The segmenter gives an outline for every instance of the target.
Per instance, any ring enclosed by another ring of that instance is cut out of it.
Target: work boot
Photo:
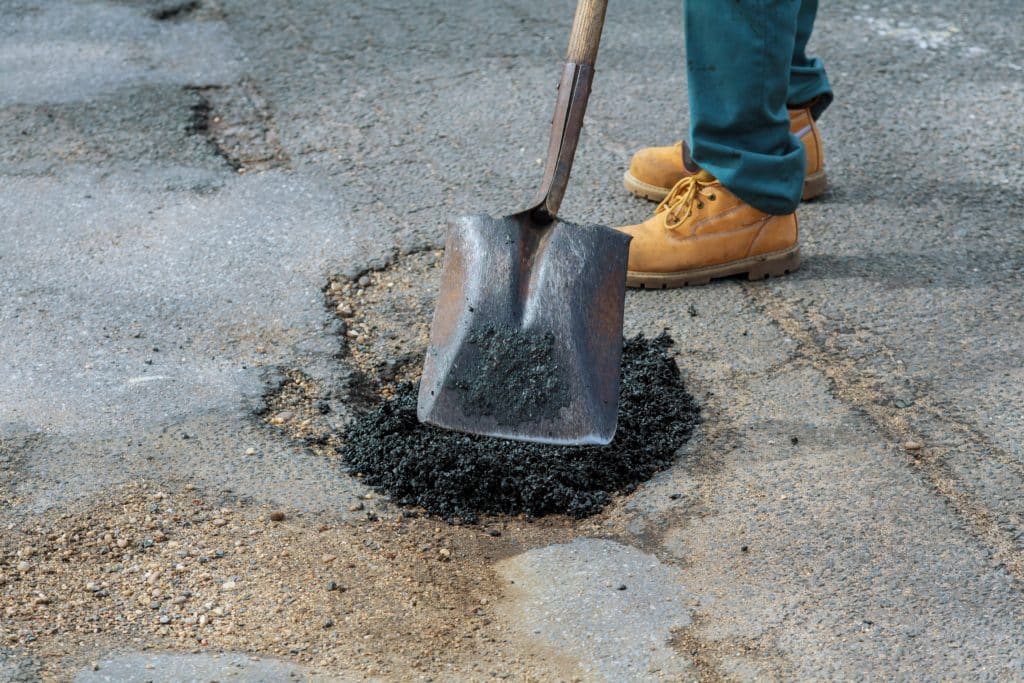
[[[659,202],[665,199],[669,192],[683,177],[697,173],[701,169],[691,160],[688,145],[682,141],[670,146],[644,148],[635,153],[624,177],[624,186],[636,196]],[[791,124],[789,129],[803,142],[807,156],[807,167],[802,196],[803,201],[822,195],[827,188],[827,179],[824,167],[824,156],[819,128],[814,120],[809,107],[789,110]]]
[[[706,284],[714,278],[745,273],[751,281],[796,271],[800,262],[796,213],[773,215],[762,212],[739,199],[707,171],[699,170],[694,174],[685,176],[674,185],[650,219],[641,224],[616,228],[633,237],[629,250],[627,286],[657,289]]]

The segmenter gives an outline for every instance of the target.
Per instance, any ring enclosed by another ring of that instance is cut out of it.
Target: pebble
[[[218,518],[213,520],[213,525],[216,527],[222,527],[226,525],[227,525],[228,521],[222,518]]]
[[[922,443],[915,441],[908,441],[903,444],[904,449],[908,451],[916,451],[920,450],[924,447]]]
[[[285,513],[281,511],[274,511],[270,513],[270,520],[274,522],[279,522],[285,520]]]
[[[338,589],[338,585],[335,581],[331,581],[326,584],[326,590],[329,591],[334,591]]]
[[[349,305],[345,304],[339,304],[336,310],[338,315],[344,318],[349,318],[354,316],[355,312]]]
[[[159,621],[160,624],[166,624],[170,623],[171,619],[170,616],[169,616],[165,614],[160,616]]]
[[[17,565],[17,570],[22,573],[27,572],[31,569],[31,565],[26,561],[22,560]]]
[[[350,506],[348,509],[352,512],[360,511],[364,509],[364,504],[360,502],[359,502]]]
[[[235,581],[228,581],[222,584],[221,589],[225,591],[232,591],[236,589],[237,585]]]
[[[123,538],[118,540],[117,539],[116,544],[118,548],[122,549],[126,548],[129,544],[129,540]]]
[[[275,418],[279,419],[283,422],[290,420],[295,416],[291,411],[282,411],[277,414]]]
[[[364,275],[359,278],[357,282],[358,286],[364,288],[370,286],[371,282],[370,278],[366,275]]]
[[[451,556],[451,552],[448,548],[443,548],[439,550],[439,555],[442,561],[448,561]]]
[[[176,597],[171,601],[173,605],[179,605],[183,604],[188,600],[187,599],[184,595]]]
[[[323,563],[328,564],[332,562],[336,559],[336,556],[332,554],[326,554],[321,557]]]
[[[256,454],[256,449],[251,447],[249,447],[244,452],[246,456],[251,456]]]

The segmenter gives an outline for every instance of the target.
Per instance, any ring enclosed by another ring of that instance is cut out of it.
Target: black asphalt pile
[[[409,382],[400,386],[395,395],[356,417],[343,434],[342,458],[349,471],[361,475],[364,482],[389,496],[395,503],[417,506],[448,520],[475,521],[480,514],[525,514],[536,517],[560,512],[579,518],[598,513],[616,493],[626,493],[672,463],[678,450],[687,442],[699,420],[699,409],[683,384],[678,366],[667,352],[673,341],[665,334],[651,340],[641,336],[626,341],[623,355],[619,421],[616,437],[610,445],[577,447],[523,443],[451,432],[419,423],[416,416],[417,387]]]

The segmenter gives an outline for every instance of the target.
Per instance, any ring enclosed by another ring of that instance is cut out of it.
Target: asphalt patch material
[[[403,382],[391,397],[358,415],[343,432],[340,453],[346,468],[399,504],[418,506],[445,519],[475,522],[481,514],[525,514],[531,516],[562,513],[579,518],[597,513],[618,493],[628,493],[657,472],[671,465],[699,422],[699,408],[685,388],[677,365],[668,352],[673,340],[665,334],[651,340],[641,335],[625,342],[622,363],[619,424],[615,439],[607,446],[573,447],[517,442],[448,431],[420,423],[416,417],[417,385]]]
[[[501,427],[533,422],[557,415],[559,410],[569,404],[568,388],[562,378],[563,373],[555,356],[555,336],[551,333],[531,334],[518,330],[502,330],[489,326],[472,333],[460,359],[454,363],[452,373],[445,382],[446,388],[459,393],[462,405],[482,416],[493,416]]]

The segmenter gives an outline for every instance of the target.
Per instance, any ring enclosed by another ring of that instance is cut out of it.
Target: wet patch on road
[[[224,172],[224,165],[218,154],[212,154],[205,141],[194,134],[197,110],[207,106],[201,93],[175,85],[149,83],[128,85],[112,92],[100,93],[85,102],[18,103],[0,107],[0,136],[8,142],[0,148],[0,168],[8,172],[63,173],[71,166],[107,167],[142,166],[147,174],[164,165],[187,168],[195,173]]]

